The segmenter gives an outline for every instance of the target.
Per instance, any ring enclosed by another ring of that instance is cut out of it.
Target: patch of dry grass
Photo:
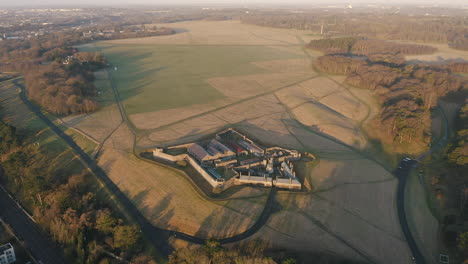
[[[241,200],[237,202],[213,202],[205,200],[197,193],[186,179],[177,171],[142,161],[130,154],[110,148],[104,147],[103,153],[99,156],[99,164],[116,184],[134,203],[152,223],[163,228],[167,228],[201,236],[223,236],[232,235],[243,231],[250,226],[262,210],[265,197],[257,203]],[[258,189],[246,189],[242,195],[259,194]]]
[[[194,45],[297,45],[301,44],[295,36],[304,36],[308,34],[308,31],[272,28],[243,24],[239,21],[230,20],[228,21],[196,21],[180,22],[168,24],[154,24],[157,26],[163,26],[183,29],[177,34],[166,36],[162,36],[134,39],[127,39],[107,41],[114,44],[171,44]]]
[[[264,228],[251,239],[261,238],[271,245],[307,251],[313,248],[319,251],[335,252],[354,260],[363,260],[362,254],[376,263],[407,263],[411,258],[411,254],[401,232],[396,211],[395,199],[396,179],[381,167],[368,160],[358,158],[354,160],[323,160],[310,172],[316,189],[314,193],[302,195],[291,193],[279,193],[278,198],[283,208],[287,209],[273,216],[268,223],[268,227]]]

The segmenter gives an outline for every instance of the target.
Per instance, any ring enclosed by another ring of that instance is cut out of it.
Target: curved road
[[[411,169],[415,165],[416,161],[410,160],[412,161],[401,161],[400,166],[394,173],[398,179],[397,196],[397,208],[400,225],[409,247],[412,253],[415,263],[420,264],[424,264],[425,262],[423,254],[420,251],[417,244],[414,239],[411,232],[406,215],[404,194],[408,176]]]
[[[76,144],[72,138],[67,135],[57,126],[41,112],[40,108],[28,100],[25,87],[16,80],[12,82],[21,89],[20,97],[24,104],[54,132],[70,146],[86,165],[106,186],[112,193],[117,201],[122,205],[124,209],[140,226],[141,230],[152,244],[158,249],[160,253],[166,256],[170,255],[173,250],[168,241],[169,237],[173,236],[192,243],[201,244],[205,244],[207,239],[194,236],[181,232],[163,229],[155,226],[150,223],[120,189],[114,183],[98,165]],[[236,242],[244,239],[254,234],[268,221],[269,217],[279,209],[279,206],[275,199],[276,189],[272,188],[270,192],[264,209],[254,224],[247,230],[231,237],[218,239],[222,244]]]
[[[428,155],[445,145],[448,138],[449,131],[448,126],[448,121],[444,111],[442,107],[438,106],[443,118],[444,122],[444,134],[437,144],[435,145],[429,150],[418,157],[414,160],[404,160],[400,161],[399,167],[394,173],[398,179],[397,196],[397,208],[399,220],[403,233],[406,239],[414,258],[414,262],[418,264],[422,264],[426,263],[424,256],[419,249],[417,244],[411,232],[406,214],[405,207],[405,198],[404,198],[407,180],[409,176],[411,169],[417,167],[417,163],[422,160]]]
[[[149,222],[126,196],[113,182],[106,174],[75,142],[41,112],[40,108],[33,104],[27,99],[25,87],[16,80],[12,82],[21,89],[20,97],[24,104],[44,122],[53,131],[70,146],[92,172],[105,184],[125,210],[140,226],[142,231],[152,244],[165,256],[170,255],[173,250],[168,243],[169,236],[173,236],[192,243],[200,244],[204,244],[207,239],[194,236],[184,233],[176,231],[168,230],[156,227]],[[410,161],[402,161],[398,169],[394,173],[399,180],[397,192],[397,209],[401,227],[410,248],[413,254],[415,262],[419,264],[425,263],[424,257],[419,250],[410,230],[405,213],[404,194],[407,179],[410,169],[416,165],[417,161],[414,160]],[[264,209],[255,223],[247,230],[237,235],[231,237],[218,239],[222,244],[236,242],[244,239],[256,233],[268,220],[271,215],[281,209],[275,199],[276,189],[272,188],[270,192]],[[447,139],[448,129],[446,117],[442,109],[440,108],[446,124],[445,134],[438,144],[429,151],[417,159],[420,160],[444,144]],[[126,116],[124,113],[124,109],[120,109],[125,122]]]

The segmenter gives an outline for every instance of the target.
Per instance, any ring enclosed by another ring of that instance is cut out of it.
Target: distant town
[[[142,12],[136,21],[133,17],[135,16],[134,11],[110,8],[104,9],[82,8],[38,8],[36,9],[0,9],[0,41],[5,40],[25,40],[33,38],[40,38],[52,34],[62,33],[79,35],[88,41],[123,38],[144,37],[173,34],[175,32],[171,29],[143,25],[153,22],[154,12]]]

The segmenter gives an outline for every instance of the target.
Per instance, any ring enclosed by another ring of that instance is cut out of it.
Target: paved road
[[[406,187],[407,180],[410,171],[418,162],[414,160],[408,161],[401,160],[399,167],[394,173],[398,177],[397,198],[397,209],[400,225],[409,247],[412,253],[414,263],[421,264],[425,263],[424,257],[420,251],[416,242],[411,232],[408,222],[405,209],[405,200],[404,196]]]
[[[133,204],[108,177],[102,169],[97,166],[96,162],[92,159],[67,135],[41,112],[40,108],[31,103],[27,98],[24,86],[15,81],[14,84],[21,88],[20,96],[22,100],[29,108],[33,112],[41,119],[76,152],[94,174],[99,177],[113,194],[129,215],[133,217],[138,223],[142,231],[150,241],[164,256],[168,256],[173,250],[168,241],[169,237],[173,236],[192,243],[203,244],[206,242],[206,238],[198,237],[176,231],[159,228],[152,225],[140,212]],[[405,212],[404,196],[404,192],[409,171],[416,161],[402,162],[400,168],[395,171],[395,175],[398,177],[399,181],[397,193],[397,206],[400,223],[404,234],[414,257],[414,261],[418,264],[425,263],[424,258],[418,248],[409,228]],[[249,229],[242,233],[226,238],[218,239],[223,244],[237,242],[242,240],[256,233],[268,220],[271,215],[281,208],[275,200],[276,189],[272,188],[265,207],[257,221]],[[124,118],[125,118],[124,110],[120,109]],[[443,145],[439,141],[438,146]]]
[[[417,244],[411,232],[408,222],[405,209],[405,198],[404,198],[407,180],[409,176],[411,169],[417,167],[418,162],[422,160],[433,152],[437,150],[442,146],[446,145],[448,137],[449,131],[448,121],[445,113],[442,107],[438,106],[443,118],[444,122],[444,134],[441,138],[438,143],[432,146],[431,149],[421,155],[414,160],[401,160],[399,166],[394,173],[397,177],[399,181],[397,189],[397,207],[398,215],[401,227],[414,258],[414,263],[421,264],[426,263],[424,256],[419,249]]]
[[[206,238],[198,237],[176,231],[163,229],[156,227],[150,223],[127,197],[113,182],[99,166],[74,142],[72,138],[67,135],[41,112],[40,108],[29,101],[26,95],[25,87],[17,81],[13,83],[21,89],[20,97],[24,104],[42,120],[53,131],[67,143],[84,162],[93,173],[102,180],[102,181],[113,194],[118,201],[124,208],[127,213],[139,224],[142,232],[159,251],[162,255],[167,256],[171,254],[173,249],[168,242],[169,237],[173,236],[192,243],[201,244],[205,244]],[[231,237],[218,239],[223,244],[237,242],[242,240],[256,233],[268,220],[270,216],[280,208],[275,199],[276,189],[272,188],[269,195],[264,209],[255,223],[247,230],[237,235]]]
[[[279,204],[275,201],[275,195],[277,191],[275,187],[272,188],[267,199],[267,201],[263,211],[256,221],[250,228],[243,232],[239,234],[235,235],[231,237],[218,239],[218,241],[222,244],[237,242],[247,238],[251,236],[261,229],[265,225],[269,218],[273,213],[278,212],[281,208]],[[170,231],[170,234],[175,237],[194,243],[201,244],[205,244],[207,239],[205,238],[200,238],[179,232],[175,231]]]
[[[0,216],[4,222],[8,223],[8,224],[19,238],[24,241],[25,245],[37,261],[41,260],[45,264],[62,264],[66,263],[65,259],[62,254],[60,249],[55,246],[38,228],[36,224],[29,218],[9,195],[0,187]]]
[[[147,220],[125,195],[120,190],[96,163],[93,159],[92,159],[76,144],[72,138],[67,135],[41,112],[40,108],[32,103],[27,99],[25,87],[16,80],[12,82],[21,89],[20,97],[24,104],[54,132],[68,144],[96,176],[100,178],[102,181],[113,194],[117,200],[131,217],[138,222],[142,231],[151,242],[159,251],[162,254],[166,256],[170,255],[173,250],[167,242],[169,233],[166,230],[157,228],[147,221]]]

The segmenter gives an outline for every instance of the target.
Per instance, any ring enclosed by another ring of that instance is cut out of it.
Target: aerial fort
[[[297,175],[293,164],[301,158],[301,154],[296,150],[292,150],[279,147],[264,148],[260,146],[246,136],[231,128],[216,134],[211,138],[205,140],[182,145],[173,146],[165,148],[156,148],[152,149],[153,160],[180,164],[181,162],[191,166],[199,174],[215,189],[224,190],[235,185],[254,185],[268,187],[274,186],[281,188],[297,190],[301,190],[302,185]]]

